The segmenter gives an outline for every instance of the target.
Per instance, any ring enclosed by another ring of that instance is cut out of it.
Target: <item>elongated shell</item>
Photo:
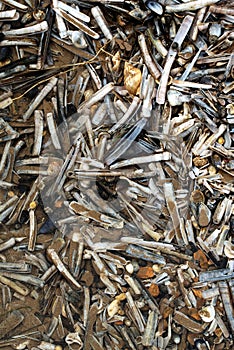
[[[161,5],[157,2],[152,0],[149,0],[145,2],[146,7],[152,11],[159,15],[162,15],[163,13],[163,9]]]
[[[113,317],[114,315],[118,313],[120,307],[119,306],[119,301],[117,300],[113,300],[109,305],[107,309],[107,310],[109,317]]]
[[[185,102],[189,102],[190,100],[190,96],[188,95],[182,94],[181,92],[171,89],[170,88],[167,94],[168,100],[170,105],[173,106],[177,106],[181,105]]]

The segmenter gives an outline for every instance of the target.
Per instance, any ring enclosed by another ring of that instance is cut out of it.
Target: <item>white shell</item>
[[[233,259],[234,257],[234,244],[233,244],[229,241],[225,241],[224,244],[224,253],[228,258]]]
[[[18,350],[24,350],[27,346],[29,343],[29,341],[27,340],[22,343],[18,344],[15,348]]]
[[[139,269],[139,264],[138,266],[137,262],[131,262],[133,263],[129,263],[125,266],[126,270],[129,274],[133,274],[133,273],[138,271]]]
[[[131,274],[135,271],[134,270],[133,264],[130,263],[126,265],[126,271],[130,274]]]
[[[119,309],[119,301],[117,300],[113,300],[109,305],[107,308],[107,310],[109,317],[113,317],[114,315],[118,313]]]
[[[83,343],[78,333],[79,332],[73,332],[75,333],[70,333],[66,336],[65,340],[68,345],[70,345],[74,343],[78,344],[78,347],[75,347],[79,350],[83,347]]]
[[[170,105],[173,106],[177,106],[181,105],[185,102],[187,102],[191,99],[190,98],[188,95],[184,95],[180,92],[172,89],[169,89],[167,95],[168,100]]]
[[[147,8],[159,15],[162,15],[163,13],[163,8],[160,4],[153,0],[148,0],[150,1],[146,1],[145,6],[146,4]]]
[[[74,46],[78,48],[85,48],[87,47],[87,43],[85,39],[84,34],[80,31],[76,30],[78,31],[67,31],[67,33],[71,40]]]
[[[198,313],[199,313],[199,315],[203,321],[208,323],[213,321],[213,320],[215,317],[215,310],[214,306],[210,305],[208,306],[206,306],[201,309]]]

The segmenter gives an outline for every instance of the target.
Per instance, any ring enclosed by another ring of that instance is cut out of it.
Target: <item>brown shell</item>
[[[124,83],[125,87],[128,91],[131,94],[136,95],[137,92],[141,82],[142,77],[141,72],[141,70],[135,67],[131,64],[127,62],[125,62],[124,71]]]

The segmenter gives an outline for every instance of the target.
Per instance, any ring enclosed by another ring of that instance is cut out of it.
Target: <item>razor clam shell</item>
[[[234,106],[233,101],[233,7],[230,1],[204,0],[191,1],[147,0],[136,2],[120,0],[46,1],[25,0],[22,4],[12,0],[0,1],[1,38],[0,47],[0,293],[0,348],[59,350],[67,348],[90,350],[151,349],[224,348],[232,348],[233,318],[234,271],[232,231],[234,226],[233,179]]]

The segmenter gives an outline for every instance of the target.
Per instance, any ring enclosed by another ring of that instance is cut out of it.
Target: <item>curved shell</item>
[[[163,7],[157,2],[152,0],[148,0],[147,2],[146,0],[146,4],[145,2],[146,7],[155,13],[159,15],[162,15],[163,13]]]
[[[233,259],[234,257],[234,244],[233,244],[229,241],[225,241],[224,244],[224,253],[228,258]]]
[[[114,300],[108,305],[107,310],[109,317],[113,317],[116,313],[117,314],[120,308],[119,304],[119,300],[115,300],[117,299]]]
[[[79,350],[83,347],[83,343],[78,333],[79,332],[73,332],[75,333],[70,333],[66,336],[65,340],[68,345],[75,344],[73,343],[77,344],[77,349]]]
[[[124,71],[124,84],[129,93],[135,95],[137,92],[139,88],[141,81],[142,77],[141,70],[135,67],[127,62],[125,62]]]
[[[74,46],[81,49],[87,47],[87,43],[82,32],[77,30],[78,31],[67,31],[67,33],[69,36]]]
[[[213,320],[215,317],[215,310],[214,306],[210,305],[208,306],[206,306],[201,309],[198,313],[199,313],[199,315],[203,321],[208,323],[213,321]]]

